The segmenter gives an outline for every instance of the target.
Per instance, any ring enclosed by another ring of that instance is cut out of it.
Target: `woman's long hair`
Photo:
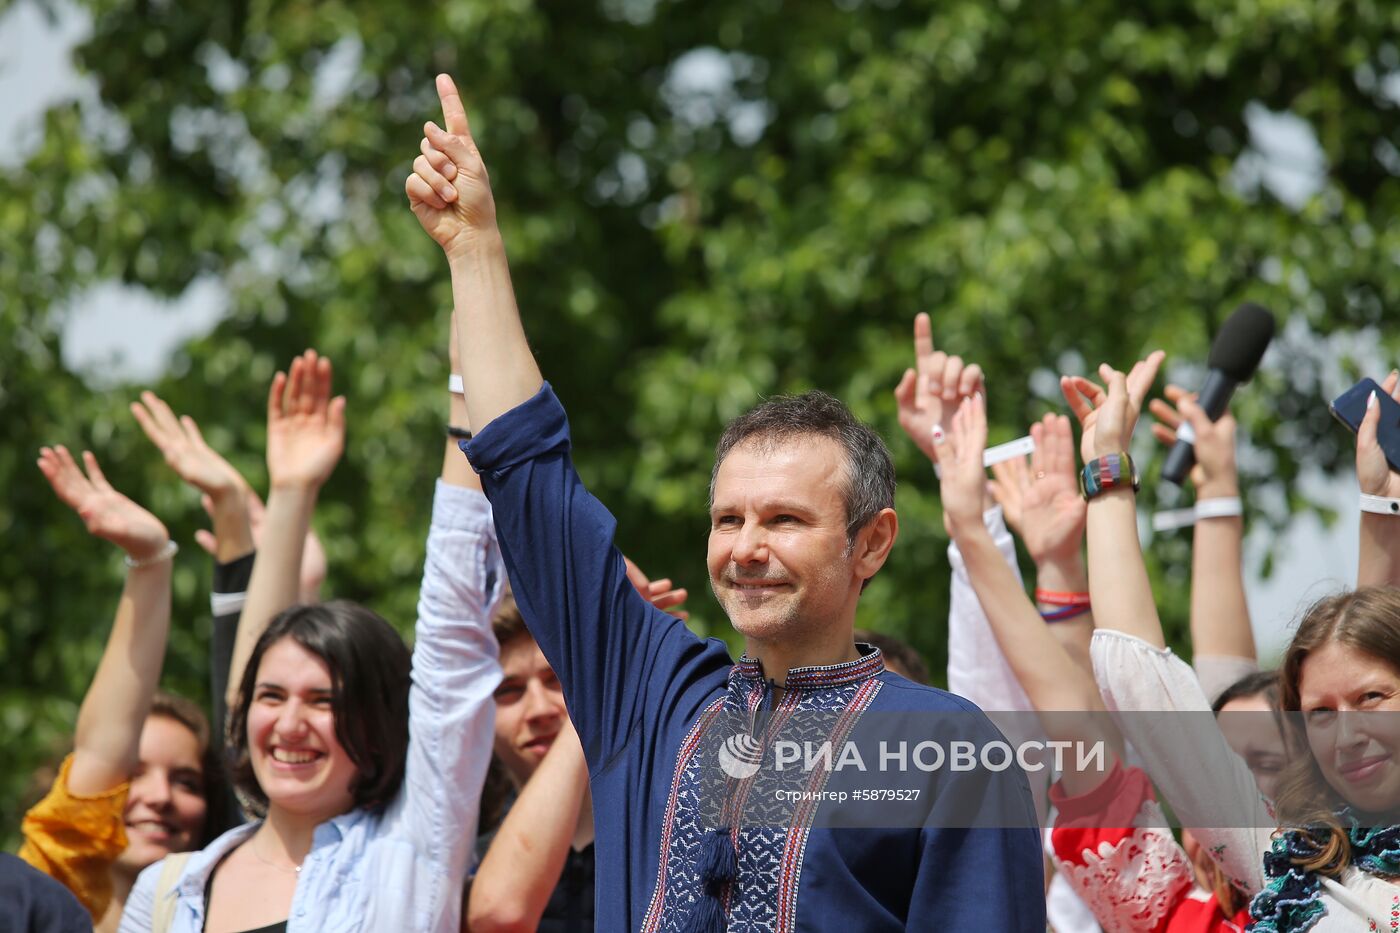
[[[1280,779],[1275,803],[1280,827],[1306,832],[1316,846],[1316,854],[1296,862],[1301,868],[1331,876],[1339,875],[1351,862],[1352,854],[1348,835],[1336,812],[1347,803],[1326,781],[1310,749],[1301,710],[1301,672],[1308,655],[1328,644],[1337,641],[1400,669],[1400,589],[1392,587],[1368,587],[1324,598],[1310,606],[1285,654],[1280,673],[1280,699],[1288,720],[1287,738],[1294,751]]]

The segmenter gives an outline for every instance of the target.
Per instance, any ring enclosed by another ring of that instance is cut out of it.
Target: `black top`
[[[558,884],[551,893],[537,928],[537,933],[593,933],[595,926],[595,846],[591,843],[580,850],[569,849]],[[476,849],[478,861],[484,857],[499,827],[478,836]]]
[[[558,885],[553,891],[542,916],[538,929],[541,933],[592,933],[595,927],[594,919],[595,865],[593,844],[581,850],[569,850]]]
[[[16,856],[0,851],[0,933],[92,933],[93,924],[88,912],[71,892],[58,881],[31,866]]]
[[[212,897],[212,891],[214,880],[214,876],[222,865],[237,847],[234,848],[219,859],[211,873],[208,881],[205,886],[204,897],[204,909],[206,924],[208,916],[209,908]],[[255,929],[246,931],[242,933],[287,933],[287,921],[285,920]]]
[[[241,608],[235,608],[231,611],[213,616],[210,642],[211,714],[211,741],[219,750],[224,748],[228,712],[226,696]],[[250,581],[255,558],[255,552],[226,563],[215,562],[212,589],[214,596],[228,596],[232,594],[246,594]],[[210,812],[203,839],[210,841],[244,822],[239,802],[229,781],[224,779],[221,800],[211,802]]]

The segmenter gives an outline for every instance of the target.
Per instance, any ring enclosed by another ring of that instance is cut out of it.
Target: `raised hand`
[[[167,529],[155,516],[113,488],[103,474],[94,455],[86,450],[83,455],[87,475],[78,466],[65,446],[41,447],[38,466],[59,498],[77,513],[91,534],[117,545],[134,561],[146,560],[160,553],[170,539]]]
[[[1146,359],[1138,361],[1126,375],[1105,363],[1100,365],[1099,374],[1109,390],[1083,377],[1061,376],[1061,389],[1069,405],[1081,424],[1081,456],[1085,462],[1108,454],[1127,450],[1145,399],[1165,356],[1164,351],[1153,351]]]
[[[1041,421],[1032,425],[1029,431],[1036,447],[1029,458],[1016,458],[993,466],[992,495],[1002,507],[1007,523],[1022,538],[1033,561],[1038,565],[1049,561],[1078,558],[1085,528],[1086,504],[1079,493],[1072,432],[1068,416],[1048,414]]]
[[[1379,400],[1370,401],[1357,433],[1356,456],[1356,470],[1361,493],[1390,498],[1400,497],[1400,474],[1391,469],[1378,442],[1378,428],[1380,416]],[[1392,371],[1381,384],[1381,390],[1400,402],[1400,372]]]
[[[688,591],[684,588],[673,588],[672,581],[668,578],[651,581],[640,568],[628,558],[624,556],[628,579],[639,593],[656,607],[682,620],[690,618],[687,610],[673,608],[684,602],[688,597]]]
[[[430,121],[425,124],[419,155],[413,163],[414,172],[407,177],[405,188],[411,208],[425,230],[450,255],[475,234],[496,229],[496,211],[487,171],[471,133],[464,107],[453,80],[443,73],[435,81],[442,107],[445,129]]]
[[[141,401],[130,404],[130,409],[145,434],[161,452],[166,462],[180,478],[208,496],[215,497],[242,493],[247,484],[236,469],[206,443],[196,422],[189,416],[176,417],[169,405],[151,391],[142,392]]]
[[[986,484],[986,472],[982,462],[988,434],[984,396],[976,393],[959,407],[948,428],[943,446],[941,489],[945,523],[950,533],[956,538],[962,528],[983,528],[983,495]]]
[[[916,445],[935,463],[939,462],[938,451],[956,413],[964,400],[982,389],[983,375],[981,368],[977,364],[965,365],[962,358],[934,348],[929,314],[921,313],[916,316],[914,324],[914,341],[916,368],[906,370],[894,393],[898,406],[899,423]]]
[[[1158,441],[1169,447],[1175,443],[1178,429],[1183,420],[1189,423],[1195,434],[1194,448],[1196,461],[1189,475],[1198,497],[1217,498],[1238,495],[1238,475],[1236,463],[1236,422],[1228,411],[1213,423],[1196,402],[1196,395],[1170,383],[1164,390],[1165,399],[1152,399],[1148,408],[1157,421],[1152,427],[1152,433]]]
[[[318,489],[329,477],[343,452],[345,432],[345,400],[343,396],[331,398],[332,367],[328,359],[318,356],[314,350],[309,350],[293,361],[289,373],[277,372],[269,392],[268,415],[267,459],[270,485]]]

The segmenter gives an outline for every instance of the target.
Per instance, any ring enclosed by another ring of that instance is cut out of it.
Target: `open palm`
[[[1007,522],[1022,538],[1032,559],[1037,563],[1066,554],[1077,554],[1084,531],[1086,504],[1079,493],[1071,428],[1067,417],[1050,414],[1032,426],[1030,432],[1036,447],[1029,460],[1020,458],[993,465],[992,494],[1002,506]]]
[[[343,397],[331,398],[332,367],[329,360],[318,356],[314,350],[309,350],[293,361],[289,374],[277,373],[269,393],[267,457],[270,484],[274,486],[297,486],[318,488],[328,479],[344,450],[345,426]]]
[[[86,476],[66,448],[61,446],[41,448],[38,466],[59,498],[77,513],[91,534],[116,545],[137,561],[158,553],[170,539],[165,527],[155,516],[115,489],[107,481],[92,452],[83,452]]]
[[[206,443],[196,422],[189,415],[177,418],[169,405],[152,392],[142,392],[140,401],[131,403],[130,409],[145,434],[161,452],[166,462],[182,480],[209,495],[240,490],[247,484],[233,466]]]

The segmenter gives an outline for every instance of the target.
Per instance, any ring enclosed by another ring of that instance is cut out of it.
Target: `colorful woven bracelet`
[[[1071,606],[1051,611],[1041,612],[1043,620],[1048,623],[1063,621],[1075,618],[1090,612],[1091,606],[1087,605]]]
[[[1034,594],[1036,602],[1043,604],[1065,607],[1074,606],[1087,606],[1090,602],[1090,596],[1088,592],[1061,592],[1037,588]]]

